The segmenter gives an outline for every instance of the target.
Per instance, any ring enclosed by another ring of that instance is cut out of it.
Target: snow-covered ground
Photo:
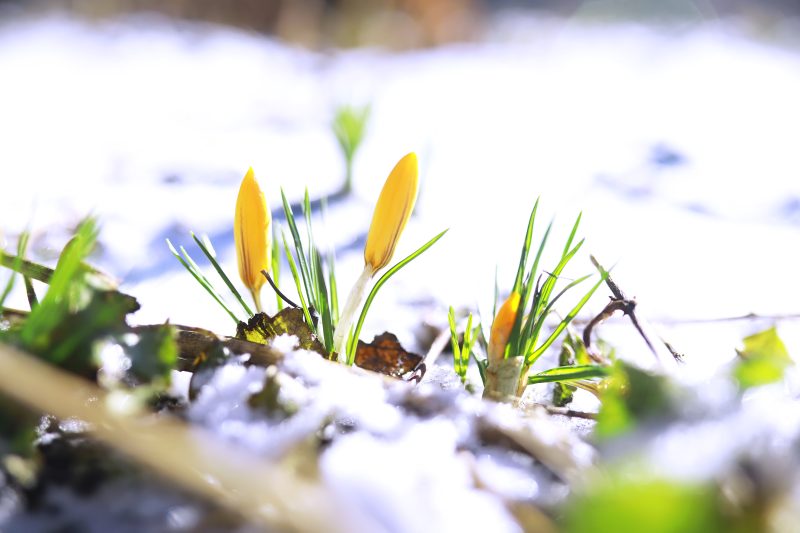
[[[751,40],[722,22],[679,32],[631,25],[593,26],[516,17],[498,17],[483,42],[402,53],[368,50],[312,52],[235,30],[140,17],[93,24],[58,15],[41,19],[4,21],[0,29],[0,238],[9,250],[19,230],[32,229],[34,253],[43,258],[64,244],[70,226],[89,212],[99,215],[103,227],[101,264],[141,301],[140,324],[167,320],[232,333],[231,321],[178,265],[164,244],[165,236],[193,251],[188,232],[209,233],[228,272],[236,273],[231,221],[239,180],[252,165],[274,209],[280,206],[279,187],[296,200],[307,185],[315,196],[336,190],[344,168],[329,126],[335,106],[344,103],[373,105],[369,133],[355,164],[355,199],[332,208],[322,232],[338,247],[340,290],[344,292],[362,269],[359,249],[348,244],[367,229],[373,201],[395,161],[412,149],[420,155],[423,188],[412,221],[397,250],[399,258],[444,228],[452,228],[442,241],[389,283],[376,303],[364,331],[397,330],[402,339],[421,306],[398,307],[398,303],[437,302],[443,324],[446,304],[489,308],[496,264],[499,268],[501,291],[510,289],[526,218],[537,196],[543,198],[540,228],[557,212],[554,252],[580,210],[587,250],[613,269],[615,278],[651,319],[717,318],[752,313],[767,315],[799,313],[797,280],[800,233],[800,53]],[[699,371],[731,358],[740,338],[773,321],[661,326],[662,331]],[[626,326],[608,326],[606,337],[630,355],[644,350]],[[793,356],[800,354],[800,330],[797,319],[777,322]],[[585,255],[572,272],[576,276],[593,269]],[[595,313],[604,306],[603,295],[589,305]],[[24,296],[17,292],[10,304],[24,306]]]

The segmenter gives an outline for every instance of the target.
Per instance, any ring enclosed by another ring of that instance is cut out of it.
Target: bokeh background
[[[122,288],[140,298],[139,324],[169,320],[230,333],[230,321],[178,265],[164,244],[165,237],[192,250],[189,231],[209,234],[228,272],[235,272],[231,219],[239,180],[252,165],[277,214],[281,187],[296,201],[307,186],[315,198],[331,194],[341,186],[345,166],[330,125],[338,105],[371,106],[366,140],[354,163],[354,195],[332,205],[317,230],[336,251],[343,294],[361,269],[360,249],[378,190],[395,161],[412,149],[421,156],[422,188],[415,215],[397,253],[406,254],[443,228],[452,228],[444,240],[386,286],[373,311],[366,333],[395,330],[407,344],[419,343],[419,323],[443,324],[447,306],[490,310],[496,268],[501,292],[510,288],[527,215],[537,196],[542,198],[542,222],[556,216],[553,252],[581,210],[587,250],[613,269],[617,282],[639,301],[644,315],[691,361],[697,377],[734,357],[740,337],[776,323],[792,354],[800,352],[796,247],[800,240],[800,4],[789,1],[421,1],[72,1],[0,2],[0,236],[11,250],[20,231],[32,231],[32,256],[50,264],[80,218],[94,212],[104,226],[96,262],[121,280]],[[625,323],[617,319],[602,333],[625,354],[641,358],[644,347]],[[585,254],[570,275],[577,276],[593,270]],[[605,296],[599,295],[587,311],[601,310]],[[724,320],[752,313],[761,318]],[[25,306],[21,292],[11,303]]]

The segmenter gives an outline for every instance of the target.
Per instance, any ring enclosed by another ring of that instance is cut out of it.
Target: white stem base
[[[347,360],[346,346],[347,348],[347,340],[353,320],[364,298],[367,286],[374,273],[369,265],[365,265],[364,269],[350,291],[335,331],[334,333],[333,346],[338,355],[338,361],[346,364]]]

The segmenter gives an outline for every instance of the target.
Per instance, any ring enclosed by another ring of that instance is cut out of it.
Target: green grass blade
[[[461,350],[458,341],[458,335],[454,310],[450,305],[448,313],[448,323],[451,336],[451,345],[454,357],[453,359],[454,371],[461,377],[463,382],[464,377],[461,371]]]
[[[330,353],[333,351],[333,330],[327,288],[325,284],[325,277],[323,271],[322,262],[318,253],[314,254],[314,263],[315,277],[319,285],[319,299],[317,303],[320,316],[323,335],[322,340],[327,352]]]
[[[49,332],[55,328],[69,310],[69,297],[70,291],[74,291],[78,281],[84,273],[83,262],[89,255],[94,247],[98,232],[96,221],[90,217],[81,222],[75,234],[65,247],[60,256],[49,282],[49,289],[38,305],[32,309],[20,331],[20,337],[24,346],[34,351],[43,348],[48,341]]]
[[[528,339],[530,334],[532,321],[535,317],[535,313],[537,290],[532,290],[531,284],[536,278],[539,264],[553,225],[552,219],[548,225],[538,247],[537,252],[527,278],[527,282],[524,286],[525,290],[521,295],[519,311],[516,319],[509,339],[510,353],[518,355],[523,353],[525,339]],[[528,316],[528,320],[523,324],[524,311],[528,306],[528,301],[532,294],[534,298]]]
[[[282,240],[292,276],[295,282],[296,289],[299,297],[307,325],[317,334],[317,331],[313,321],[312,321],[307,302],[303,292],[299,273],[292,255],[289,249],[285,234],[281,233]]]
[[[358,320],[356,324],[353,336],[355,346],[368,311],[371,304],[380,288],[396,273],[428,249],[443,236],[449,230],[444,230],[415,251],[387,270],[375,284],[367,297]],[[352,365],[355,357],[355,350],[354,348],[348,352],[347,361],[348,365]]]
[[[612,371],[606,366],[587,364],[588,365],[565,366],[552,368],[528,377],[528,385],[533,384],[572,381],[602,377],[608,376]]]
[[[535,342],[539,335],[546,319],[556,302],[567,292],[574,287],[591,277],[591,275],[586,275],[573,281],[561,290],[554,298],[549,301],[547,305],[537,318],[536,317],[535,325],[531,333],[529,342],[525,347],[525,355],[529,354],[535,347]]]
[[[248,317],[252,316],[254,314],[245,301],[221,267],[217,261],[213,249],[209,249],[204,242],[200,239],[192,232],[189,232],[197,245],[209,261],[234,296],[242,306]]]
[[[583,212],[579,213],[573,226],[570,234],[563,249],[562,256],[568,253],[568,252],[576,234],[582,217],[582,213]]]
[[[530,214],[519,262],[514,284],[512,290],[515,292],[521,292],[522,286],[527,264],[527,261],[531,245],[535,218],[539,203],[538,197]]]
[[[307,263],[303,245],[299,233],[293,213],[283,190],[281,188],[281,194],[284,211],[292,238],[297,256],[297,263],[299,266],[299,273],[303,283],[307,295],[310,299],[313,293],[310,283],[310,274],[309,267]],[[288,248],[287,250],[287,258],[289,255]]]
[[[175,248],[169,239],[165,240],[171,252],[184,267],[194,278],[228,314],[234,322],[238,324],[239,320],[223,300],[221,296],[216,292],[205,277],[199,271],[193,261],[187,262]]]
[[[559,324],[541,346],[531,353],[531,357],[526,358],[526,364],[532,365],[541,355],[558,337],[580,311],[599,287],[605,282],[607,276],[601,276],[601,278],[583,297],[570,311]]]
[[[339,309],[338,286],[335,271],[335,248],[331,245],[329,253],[327,255],[328,279],[329,292],[331,315],[331,322],[334,332],[339,320]],[[327,219],[327,200],[323,198],[321,205],[323,220]]]
[[[570,260],[575,256],[582,246],[585,240],[581,240],[569,251],[564,255],[562,257],[556,267],[549,275],[542,287],[541,296],[537,309],[535,311],[535,316],[539,316],[543,308],[546,307],[549,302],[550,297],[559,277]]]
[[[23,278],[27,299],[29,304],[29,308],[32,309],[38,305],[39,301],[33,286],[32,279],[24,275]],[[2,307],[1,303],[0,307]]]
[[[49,283],[53,273],[53,269],[27,260],[18,255],[11,255],[0,252],[0,265],[18,273],[44,283]]]
[[[12,272],[0,297],[0,307],[3,307],[15,284],[16,277],[16,273],[20,272],[29,240],[29,232],[22,232],[18,239],[16,256],[11,263],[12,267],[11,268]],[[2,250],[0,250],[0,259],[4,259],[6,256]],[[29,277],[23,274],[24,279],[29,279]]]
[[[335,272],[335,259],[334,252],[332,249],[328,256],[328,267],[329,279],[331,311],[332,325],[334,329],[338,323],[340,313],[339,309],[338,288]]]
[[[464,341],[460,356],[460,366],[462,370],[461,376],[462,378],[462,383],[466,382],[466,375],[468,368],[469,358],[476,335],[472,327],[473,319],[472,313],[469,313],[466,328],[464,334]]]
[[[273,224],[272,229],[272,240],[273,244],[271,252],[272,279],[276,287],[280,287],[280,269],[281,265],[280,258],[280,247],[277,245],[278,241],[278,237],[277,226]],[[284,303],[280,295],[276,291],[276,307],[278,313],[283,309]]]

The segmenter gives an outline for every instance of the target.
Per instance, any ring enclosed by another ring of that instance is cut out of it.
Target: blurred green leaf
[[[667,378],[652,374],[618,360],[610,368],[611,374],[602,384],[600,396],[602,404],[599,412],[595,435],[600,438],[616,437],[633,429],[637,424],[651,421],[669,416],[673,411],[671,390]]]
[[[175,368],[178,357],[178,351],[175,328],[166,324],[155,328],[149,328],[140,332],[134,343],[127,343],[123,345],[124,354],[131,360],[130,373],[139,380],[147,382],[158,380],[163,384],[168,384],[170,380],[170,372]]]
[[[733,371],[733,375],[738,382],[740,387],[744,389],[776,382],[782,380],[786,367],[793,363],[784,344],[780,338],[774,326],[766,330],[749,336],[743,339],[744,348],[738,352],[740,359]]]
[[[566,510],[563,530],[567,533],[597,533],[601,532],[630,533],[719,533],[729,530],[717,505],[717,495],[711,487],[700,485],[691,485],[644,477],[638,475],[631,478],[613,477],[593,487],[586,493],[574,499]]]

